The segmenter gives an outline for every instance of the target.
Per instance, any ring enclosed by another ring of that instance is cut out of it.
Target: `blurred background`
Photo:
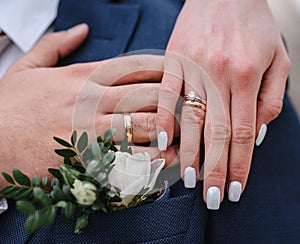
[[[279,26],[288,43],[289,54],[292,64],[290,75],[290,82],[289,93],[296,108],[298,112],[298,115],[300,115],[300,0],[268,0],[271,10],[276,19]]]

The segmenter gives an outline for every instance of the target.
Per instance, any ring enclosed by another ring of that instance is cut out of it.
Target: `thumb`
[[[81,45],[86,38],[88,33],[88,28],[87,24],[80,24],[65,31],[61,31],[45,35],[41,39],[27,54],[12,65],[8,72],[14,72],[27,69],[41,67],[50,67],[56,65],[57,61],[61,58],[65,57]]]

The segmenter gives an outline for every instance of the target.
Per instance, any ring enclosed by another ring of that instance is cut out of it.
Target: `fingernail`
[[[233,202],[238,202],[240,198],[242,190],[242,184],[238,181],[232,181],[229,186],[228,199]]]
[[[206,199],[207,203],[207,208],[211,210],[218,210],[220,206],[220,189],[217,187],[210,187],[209,189],[208,187]]]
[[[260,146],[264,139],[267,131],[267,126],[266,124],[262,124],[258,134],[257,138],[255,142],[256,146]]]
[[[168,137],[167,133],[165,131],[161,131],[158,136],[158,147],[160,151],[165,151],[167,149]]]
[[[76,35],[80,34],[88,29],[88,25],[84,23],[77,25],[69,29],[68,28],[68,32],[74,35]]]
[[[184,184],[185,188],[195,188],[196,184],[196,172],[195,168],[191,167],[187,167],[186,169],[185,167],[184,176]]]

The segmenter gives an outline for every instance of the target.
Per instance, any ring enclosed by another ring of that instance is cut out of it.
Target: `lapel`
[[[123,53],[126,51],[127,46],[134,31],[137,21],[139,18],[140,9],[139,4],[133,3],[132,4],[112,3],[108,1],[96,0],[83,1],[79,0],[61,0],[58,9],[58,14],[55,23],[55,30],[62,30],[83,22],[87,23],[91,29],[88,37],[84,44],[76,51],[71,55],[60,61],[60,65],[65,65],[77,62],[81,62],[96,61],[114,57]]]

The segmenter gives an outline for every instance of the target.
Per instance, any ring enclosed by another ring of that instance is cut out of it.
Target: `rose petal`
[[[165,159],[155,159],[151,164],[151,173],[148,186],[150,189],[151,190],[152,190],[156,182],[158,176],[160,172],[165,165]]]

